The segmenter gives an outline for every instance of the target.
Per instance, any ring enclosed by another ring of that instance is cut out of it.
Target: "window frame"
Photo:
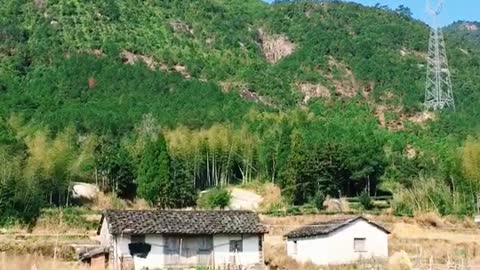
[[[365,237],[354,237],[353,246],[354,252],[359,253],[363,253],[367,252],[367,238]],[[359,245],[361,242],[362,246],[360,247]]]
[[[229,243],[229,252],[232,253],[242,253],[243,251],[243,239],[238,239],[234,240],[230,240]]]

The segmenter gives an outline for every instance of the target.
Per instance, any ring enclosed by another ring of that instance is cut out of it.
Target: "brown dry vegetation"
[[[261,194],[263,198],[262,204],[260,205],[260,209],[264,211],[269,211],[275,207],[281,206],[283,205],[282,200],[281,189],[277,186],[273,184],[269,183],[264,185],[263,189],[261,192]]]
[[[409,270],[413,268],[413,266],[408,255],[405,251],[401,251],[393,254],[389,259],[387,265],[387,269],[390,270]]]
[[[76,263],[64,262],[59,260],[55,260],[51,258],[47,258],[42,256],[32,255],[27,254],[19,256],[12,255],[8,255],[5,253],[0,253],[0,270],[83,270],[89,269],[85,266],[83,266]]]
[[[296,45],[289,40],[289,38],[283,35],[273,35],[266,33],[263,29],[259,29],[258,31],[261,44],[266,58],[269,63],[274,64],[286,57],[292,54],[296,50]]]
[[[133,201],[127,201],[120,199],[112,194],[107,194],[100,192],[97,196],[96,200],[89,208],[96,211],[101,211],[105,209],[128,209],[135,210],[148,209],[152,209],[145,200],[141,199],[137,199]]]

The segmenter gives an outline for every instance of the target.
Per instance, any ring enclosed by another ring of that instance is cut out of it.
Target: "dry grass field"
[[[66,262],[61,261],[46,257],[34,255],[25,254],[20,256],[8,255],[5,253],[0,253],[0,270],[87,270],[88,268],[80,265],[76,263]]]
[[[387,215],[367,217],[383,225],[391,231],[389,249],[391,255],[404,251],[414,263],[415,257],[426,258],[434,257],[436,261],[461,260],[471,263],[480,264],[480,229],[470,220],[461,221],[448,218],[441,218],[434,214],[423,214],[413,218],[401,218]],[[84,232],[80,235],[80,231],[70,232],[67,228],[60,226],[55,227],[53,223],[44,221],[29,234],[21,230],[0,234],[0,251],[6,251],[17,254],[38,254],[38,256],[27,255],[15,256],[8,256],[4,253],[0,253],[0,270],[78,270],[84,268],[74,263],[66,263],[59,260],[75,260],[75,255],[69,247],[72,244],[83,244],[94,243],[95,231]],[[272,270],[318,270],[320,267],[310,264],[300,265],[286,256],[285,245],[283,241],[283,234],[300,226],[318,221],[325,221],[346,216],[340,215],[316,215],[283,217],[261,216],[262,221],[269,227],[270,233],[265,236],[265,253],[266,261]],[[334,270],[341,270],[358,269],[358,266],[328,268]],[[56,248],[58,260],[52,260]],[[92,215],[91,219],[98,219],[100,216]]]

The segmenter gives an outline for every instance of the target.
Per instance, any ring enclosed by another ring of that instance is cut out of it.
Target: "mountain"
[[[408,112],[421,110],[424,75],[423,65],[428,31],[424,24],[397,13],[353,4],[331,3],[282,3],[270,6],[259,1],[212,1],[147,3],[102,1],[76,4],[53,1],[48,3],[39,1],[13,3],[2,8],[2,80],[1,89],[7,100],[12,96],[12,103],[2,106],[4,117],[13,112],[24,112],[24,117],[49,118],[53,114],[61,114],[67,119],[59,119],[62,125],[79,120],[78,109],[62,114],[61,110],[86,105],[98,108],[82,109],[82,113],[106,110],[130,110],[119,104],[119,98],[141,93],[144,99],[134,119],[138,119],[152,107],[168,108],[149,96],[163,90],[132,82],[132,78],[120,74],[135,68],[144,83],[156,83],[144,77],[156,73],[187,85],[182,88],[216,88],[214,96],[221,90],[229,93],[218,96],[217,104],[204,104],[212,115],[212,109],[232,104],[230,119],[242,114],[252,105],[245,104],[231,92],[239,92],[244,99],[275,108],[289,108],[315,97],[351,98],[357,96],[368,96],[378,102],[384,94],[397,96],[394,100]],[[455,41],[450,48],[454,74],[464,74],[460,62],[470,58],[465,55]],[[480,99],[463,94],[462,87],[459,83],[458,97],[459,109],[466,102]],[[170,91],[170,98],[186,104],[195,103],[184,99],[193,95]],[[20,104],[15,102],[18,93],[17,88],[25,92]],[[149,68],[122,66],[121,62],[129,64],[143,64]],[[88,79],[95,82],[95,91],[88,91]],[[474,57],[468,61],[478,61],[478,48],[475,48]],[[223,121],[225,116],[216,115],[214,120]],[[201,119],[208,119],[201,113],[194,112]],[[54,81],[57,87],[44,87]],[[111,119],[106,119],[107,125],[113,124]],[[82,124],[88,125],[88,121],[80,120]],[[124,97],[125,104],[130,98]],[[478,85],[478,81],[469,84]]]
[[[480,132],[480,91],[480,46],[473,41],[465,42],[461,30],[447,31],[447,41],[457,109],[440,113],[423,112],[426,52],[429,32],[427,25],[411,18],[406,9],[390,10],[385,7],[370,8],[357,4],[337,2],[278,1],[271,5],[258,0],[80,1],[50,0],[20,1],[8,0],[0,8],[0,147],[11,164],[12,174],[39,189],[49,204],[65,202],[67,182],[72,180],[93,181],[102,175],[105,190],[121,192],[135,182],[147,141],[162,134],[167,139],[173,178],[189,179],[198,190],[222,184],[270,181],[281,186],[289,203],[302,204],[319,194],[356,196],[364,189],[397,195],[397,212],[412,214],[418,205],[407,201],[433,193],[436,200],[427,199],[423,209],[440,207],[443,214],[473,211],[473,204],[449,204],[461,200],[448,194],[470,199],[472,174],[466,174],[462,164],[470,160],[458,153]],[[451,190],[451,179],[456,179],[455,190]],[[412,190],[426,191],[415,195]]]
[[[480,46],[480,22],[458,21],[445,28],[445,31],[451,35],[455,35],[457,39],[461,39],[466,40]]]

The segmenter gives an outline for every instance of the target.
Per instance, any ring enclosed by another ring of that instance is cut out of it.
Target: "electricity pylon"
[[[425,97],[425,106],[427,110],[433,110],[435,111],[449,108],[455,111],[455,105],[453,93],[453,89],[446,51],[446,48],[443,33],[441,29],[438,25],[438,16],[442,9],[444,4],[443,0],[439,2],[435,8],[432,7],[430,0],[427,0],[427,10],[433,19],[433,23],[430,36],[427,62],[427,75]]]

